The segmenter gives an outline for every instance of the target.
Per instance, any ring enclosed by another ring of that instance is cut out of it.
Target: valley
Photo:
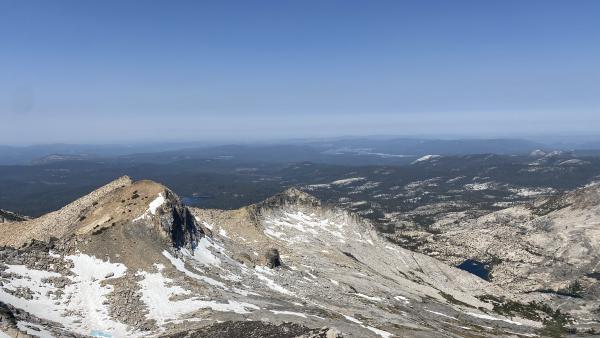
[[[40,336],[90,336],[109,337],[140,336],[191,337],[209,335],[228,337],[253,329],[257,337],[509,337],[589,335],[600,330],[597,302],[600,295],[598,225],[600,202],[600,158],[565,152],[536,152],[520,155],[493,154],[420,156],[405,164],[356,166],[316,162],[251,162],[231,156],[153,161],[112,158],[100,160],[57,160],[25,166],[1,166],[1,199],[19,213],[2,210],[4,222],[0,224],[0,296],[3,331]],[[110,178],[132,172],[136,178]],[[67,201],[62,208],[52,206]]]

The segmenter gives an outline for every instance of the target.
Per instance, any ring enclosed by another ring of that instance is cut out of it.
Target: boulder
[[[270,268],[272,269],[281,266],[282,264],[279,253],[278,249],[274,248],[272,248],[266,251],[264,258],[265,258],[265,265]]]

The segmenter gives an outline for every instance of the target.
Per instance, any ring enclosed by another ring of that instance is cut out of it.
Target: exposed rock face
[[[0,329],[1,329],[5,332],[9,330],[10,329],[17,329],[17,321],[14,316],[11,310],[12,309],[9,309],[7,305],[1,302],[0,303]]]
[[[290,323],[284,323],[277,325],[259,321],[229,321],[211,325],[202,329],[168,335],[167,338],[202,338],[206,337],[221,338],[342,338],[335,329],[324,328],[319,330],[309,328],[298,324]]]
[[[301,205],[317,207],[321,205],[321,203],[318,199],[311,195],[296,188],[289,188],[283,192],[267,199],[264,201],[256,205],[261,208],[268,208],[279,207],[287,205]]]
[[[452,265],[458,265],[467,260],[474,260],[485,263],[490,267],[489,275],[493,284],[525,294],[541,293],[548,298],[545,302],[558,306],[564,310],[578,313],[582,322],[590,323],[591,329],[597,329],[597,315],[593,310],[600,299],[600,279],[593,276],[600,276],[600,185],[591,185],[572,192],[548,198],[537,200],[533,205],[513,207],[489,214],[471,221],[457,223],[441,221],[431,226],[437,234],[428,236],[418,250],[438,258]],[[587,330],[585,324],[581,330]]]
[[[38,336],[28,334],[25,330],[26,328],[22,326],[20,327],[19,323],[15,317],[14,313],[20,311],[13,307],[4,303],[0,302],[0,332],[5,332],[9,337],[22,338],[32,338]]]
[[[544,303],[552,297],[542,293],[515,293],[512,284],[494,284],[428,256],[407,250],[382,238],[370,222],[344,210],[324,205],[308,194],[292,189],[258,204],[235,210],[205,210],[184,207],[176,195],[162,185],[148,181],[135,182],[122,178],[58,211],[33,220],[14,223],[24,227],[19,231],[0,225],[0,298],[19,327],[57,336],[94,336],[243,337],[333,337],[342,335],[352,337],[442,337],[531,335],[554,323],[555,310]],[[561,328],[570,323],[565,317],[556,316]]]
[[[448,313],[448,308],[436,308],[435,303],[439,301],[452,307],[457,304],[484,309],[491,305],[473,296],[481,296],[487,293],[500,297],[513,297],[509,294],[480,279],[444,265],[434,259],[408,251],[383,240],[368,221],[346,211],[316,203],[314,197],[304,194],[301,199],[286,192],[262,203],[236,211],[223,211],[192,209],[198,219],[215,234],[225,234],[224,243],[236,243],[227,247],[230,253],[257,253],[277,245],[280,254],[285,260],[285,268],[277,270],[270,275],[262,275],[263,269],[256,268],[258,275],[276,282],[273,287],[282,293],[281,299],[286,299],[292,295],[308,300],[311,305],[320,308],[320,317],[333,318],[337,314],[343,314],[363,327],[369,327],[384,336],[391,334],[428,337],[440,336],[426,327],[436,327],[435,332],[441,329],[434,324],[445,316],[457,317],[468,321],[463,315],[465,310]],[[304,311],[298,314],[316,313],[312,310],[291,307],[290,312]],[[425,324],[408,313],[416,313],[427,318]],[[359,332],[349,329],[360,336],[372,335],[374,331]],[[465,334],[450,328],[449,336]],[[337,322],[332,322],[332,326],[341,328],[342,332],[348,332]],[[525,328],[518,325],[509,329],[521,332]],[[526,295],[521,299],[527,301],[536,299]],[[357,318],[369,318],[369,325]],[[397,316],[398,313],[406,313],[408,317]],[[391,326],[405,328],[394,331]],[[400,290],[407,293],[399,294]]]
[[[320,207],[321,203],[317,198],[296,188],[289,188],[283,192],[267,199],[260,203],[247,207],[247,209],[255,220],[259,220],[262,216],[263,213],[268,213],[275,208],[285,207],[292,205],[300,205],[308,207]]]
[[[15,222],[24,221],[28,219],[28,217],[9,211],[1,209],[0,210],[0,223],[4,223]]]
[[[165,190],[165,199],[167,202],[163,208],[164,212],[160,217],[160,224],[163,231],[169,235],[173,246],[177,248],[187,248],[193,250],[202,234],[201,230],[196,227],[194,219],[188,208],[184,207],[177,196],[169,190]]]
[[[272,248],[265,253],[265,256],[266,266],[272,269],[278,267],[282,265],[278,249]]]

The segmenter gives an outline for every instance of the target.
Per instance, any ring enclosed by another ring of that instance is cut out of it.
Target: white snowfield
[[[419,158],[412,162],[411,164],[415,164],[421,162],[429,161],[434,159],[442,157],[440,156],[442,155],[438,155],[430,154],[431,155],[426,155]]]
[[[337,220],[321,217],[313,213],[308,214],[302,211],[296,211],[294,212],[284,212],[283,214],[273,215],[266,218],[264,222],[265,227],[264,232],[268,237],[286,242],[290,244],[302,242],[309,243],[315,240],[328,240],[332,236],[336,242],[345,243],[348,238],[354,240],[363,241],[363,236],[360,232],[351,230],[347,227],[344,219]],[[353,232],[350,234],[346,233],[349,231]]]
[[[156,266],[157,272],[153,273],[149,272],[143,272],[137,273],[144,278],[139,283],[141,287],[142,295],[142,299],[147,306],[149,311],[148,316],[158,322],[161,327],[166,323],[179,320],[184,315],[189,314],[201,309],[208,308],[215,311],[226,312],[232,312],[240,314],[249,313],[249,310],[257,310],[260,308],[252,304],[229,300],[224,303],[193,296],[192,292],[174,284],[174,281],[163,276],[162,273],[164,266],[157,264]],[[172,300],[184,296],[186,298],[179,300]]]
[[[214,241],[207,237],[202,237],[199,242],[197,246],[193,253],[193,255],[196,261],[204,265],[211,266],[219,266],[221,263],[220,259],[210,250],[222,251],[224,250],[221,246],[215,243]]]
[[[491,182],[484,182],[482,183],[477,183],[465,184],[464,187],[465,189],[473,191],[477,191],[488,190],[493,188],[493,183]]]
[[[303,313],[289,311],[285,311],[269,310],[273,313],[279,315],[283,315],[296,316],[304,318],[307,318],[307,315]]]
[[[143,335],[143,333],[133,331],[124,324],[117,321],[109,315],[107,296],[113,289],[111,285],[103,283],[111,279],[123,277],[127,270],[125,265],[118,263],[111,263],[83,254],[79,254],[62,257],[73,263],[72,276],[68,276],[71,283],[66,285],[63,296],[58,295],[57,290],[47,279],[62,277],[59,273],[30,269],[22,265],[8,265],[6,272],[18,276],[0,288],[0,299],[12,305],[25,310],[37,317],[59,323],[68,329],[79,334],[103,337],[127,337]],[[170,322],[176,322],[183,316],[202,309],[210,309],[214,311],[244,314],[261,308],[249,303],[232,300],[215,300],[194,296],[190,290],[184,289],[162,274],[165,267],[161,264],[155,264],[156,272],[139,271],[136,276],[143,277],[139,282],[142,299],[148,310],[147,318],[156,320],[160,326]],[[165,255],[174,265],[176,269],[211,286],[224,288],[225,285],[210,278],[185,269],[184,262],[172,256],[165,251]],[[9,291],[15,291],[19,288],[27,288],[33,292],[33,300],[27,300],[11,295]],[[46,330],[30,330],[35,334],[40,333],[49,334]],[[191,257],[203,256],[201,252]],[[208,257],[204,257],[199,263],[206,261]]]
[[[339,186],[347,185],[358,182],[366,180],[366,178],[364,177],[353,177],[355,178],[350,178],[337,180],[330,183],[332,185],[341,185]]]
[[[549,188],[543,188],[531,189],[523,188],[515,189],[513,188],[508,190],[520,196],[525,197],[530,197],[556,193],[555,189]]]
[[[64,259],[72,262],[74,266],[70,271],[74,274],[68,277],[71,283],[66,285],[61,295],[53,284],[46,279],[61,277],[58,273],[29,269],[23,266],[8,266],[8,270],[21,278],[12,279],[0,289],[0,299],[12,305],[25,310],[38,317],[59,323],[74,332],[84,335],[92,335],[96,333],[105,333],[115,337],[132,335],[126,325],[111,318],[105,297],[112,292],[112,287],[102,282],[123,276],[127,269],[123,264],[106,262],[80,253],[75,255],[65,256]],[[33,292],[33,300],[29,301],[12,295],[5,290],[16,291],[17,288],[27,288]]]

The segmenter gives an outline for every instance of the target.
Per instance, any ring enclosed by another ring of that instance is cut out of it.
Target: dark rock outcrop
[[[321,338],[337,338],[342,337],[337,331],[326,328],[320,329],[311,329],[305,326],[293,323],[285,322],[278,325],[260,321],[228,321],[215,324],[196,330],[164,335],[164,337],[171,338],[198,338],[202,337],[225,338],[293,338],[300,337]]]
[[[28,220],[29,218],[25,216],[9,211],[1,209],[0,210],[0,223],[16,222]]]
[[[279,253],[278,249],[274,248],[270,248],[265,254],[265,265],[270,268],[272,269],[281,266],[282,264]]]

